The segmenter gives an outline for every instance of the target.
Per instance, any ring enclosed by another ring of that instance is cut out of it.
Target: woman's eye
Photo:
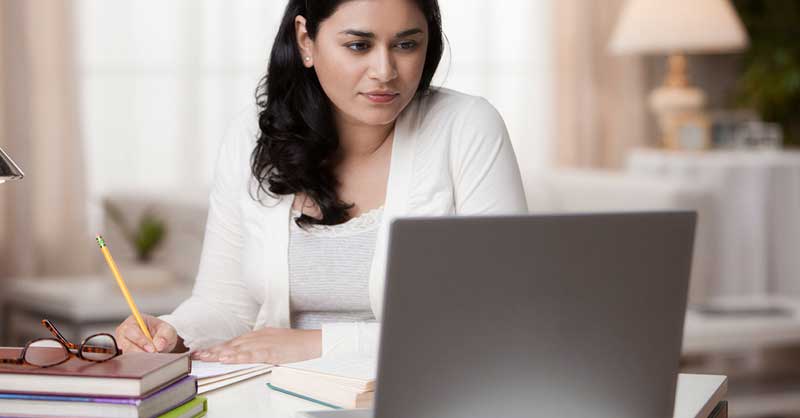
[[[365,42],[353,42],[346,45],[347,48],[357,52],[362,52],[366,50],[370,47],[369,43]],[[418,43],[414,41],[405,41],[397,44],[395,46],[401,50],[411,50],[417,47]]]
[[[417,43],[413,41],[405,41],[407,42],[402,42],[396,45],[401,49],[404,50],[409,50],[415,48],[417,45]]]
[[[358,52],[366,50],[368,48],[368,44],[364,42],[354,42],[347,45],[346,46],[350,49],[354,51],[358,51]]]

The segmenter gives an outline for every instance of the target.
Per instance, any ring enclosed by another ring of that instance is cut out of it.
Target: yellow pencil
[[[103,238],[98,234],[96,237],[97,242],[120,288],[138,324],[145,335],[151,343],[153,343],[153,339],[138,310],[119,271],[116,264],[113,259]]]

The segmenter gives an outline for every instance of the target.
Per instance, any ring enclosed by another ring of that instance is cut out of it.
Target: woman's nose
[[[371,66],[370,77],[381,82],[387,82],[392,80],[398,76],[397,70],[393,59],[390,53],[387,49],[382,49],[376,48],[376,56]]]

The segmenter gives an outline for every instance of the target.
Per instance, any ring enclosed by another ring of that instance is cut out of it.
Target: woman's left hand
[[[197,351],[192,354],[193,359],[212,362],[219,362],[231,364],[238,363],[254,363],[283,364],[301,361],[319,357],[321,353],[321,330],[306,330],[275,328],[263,328],[240,336],[224,343],[205,349]]]

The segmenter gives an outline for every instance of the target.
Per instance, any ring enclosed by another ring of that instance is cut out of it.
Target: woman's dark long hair
[[[339,183],[334,174],[334,155],[339,147],[339,140],[329,100],[322,88],[313,68],[306,68],[303,64],[295,33],[295,17],[300,14],[306,18],[306,28],[311,39],[315,39],[320,24],[334,13],[337,7],[346,0],[289,0],[272,48],[267,71],[256,91],[256,100],[260,110],[258,119],[260,135],[251,157],[251,172],[259,184],[257,193],[264,192],[273,197],[301,192],[313,200],[321,211],[322,219],[316,219],[304,214],[295,221],[302,227],[316,224],[331,225],[340,224],[350,219],[347,212],[352,206],[338,197],[336,190]],[[426,94],[444,51],[443,38],[438,0],[415,0],[427,20],[429,35],[425,62],[416,95]]]

